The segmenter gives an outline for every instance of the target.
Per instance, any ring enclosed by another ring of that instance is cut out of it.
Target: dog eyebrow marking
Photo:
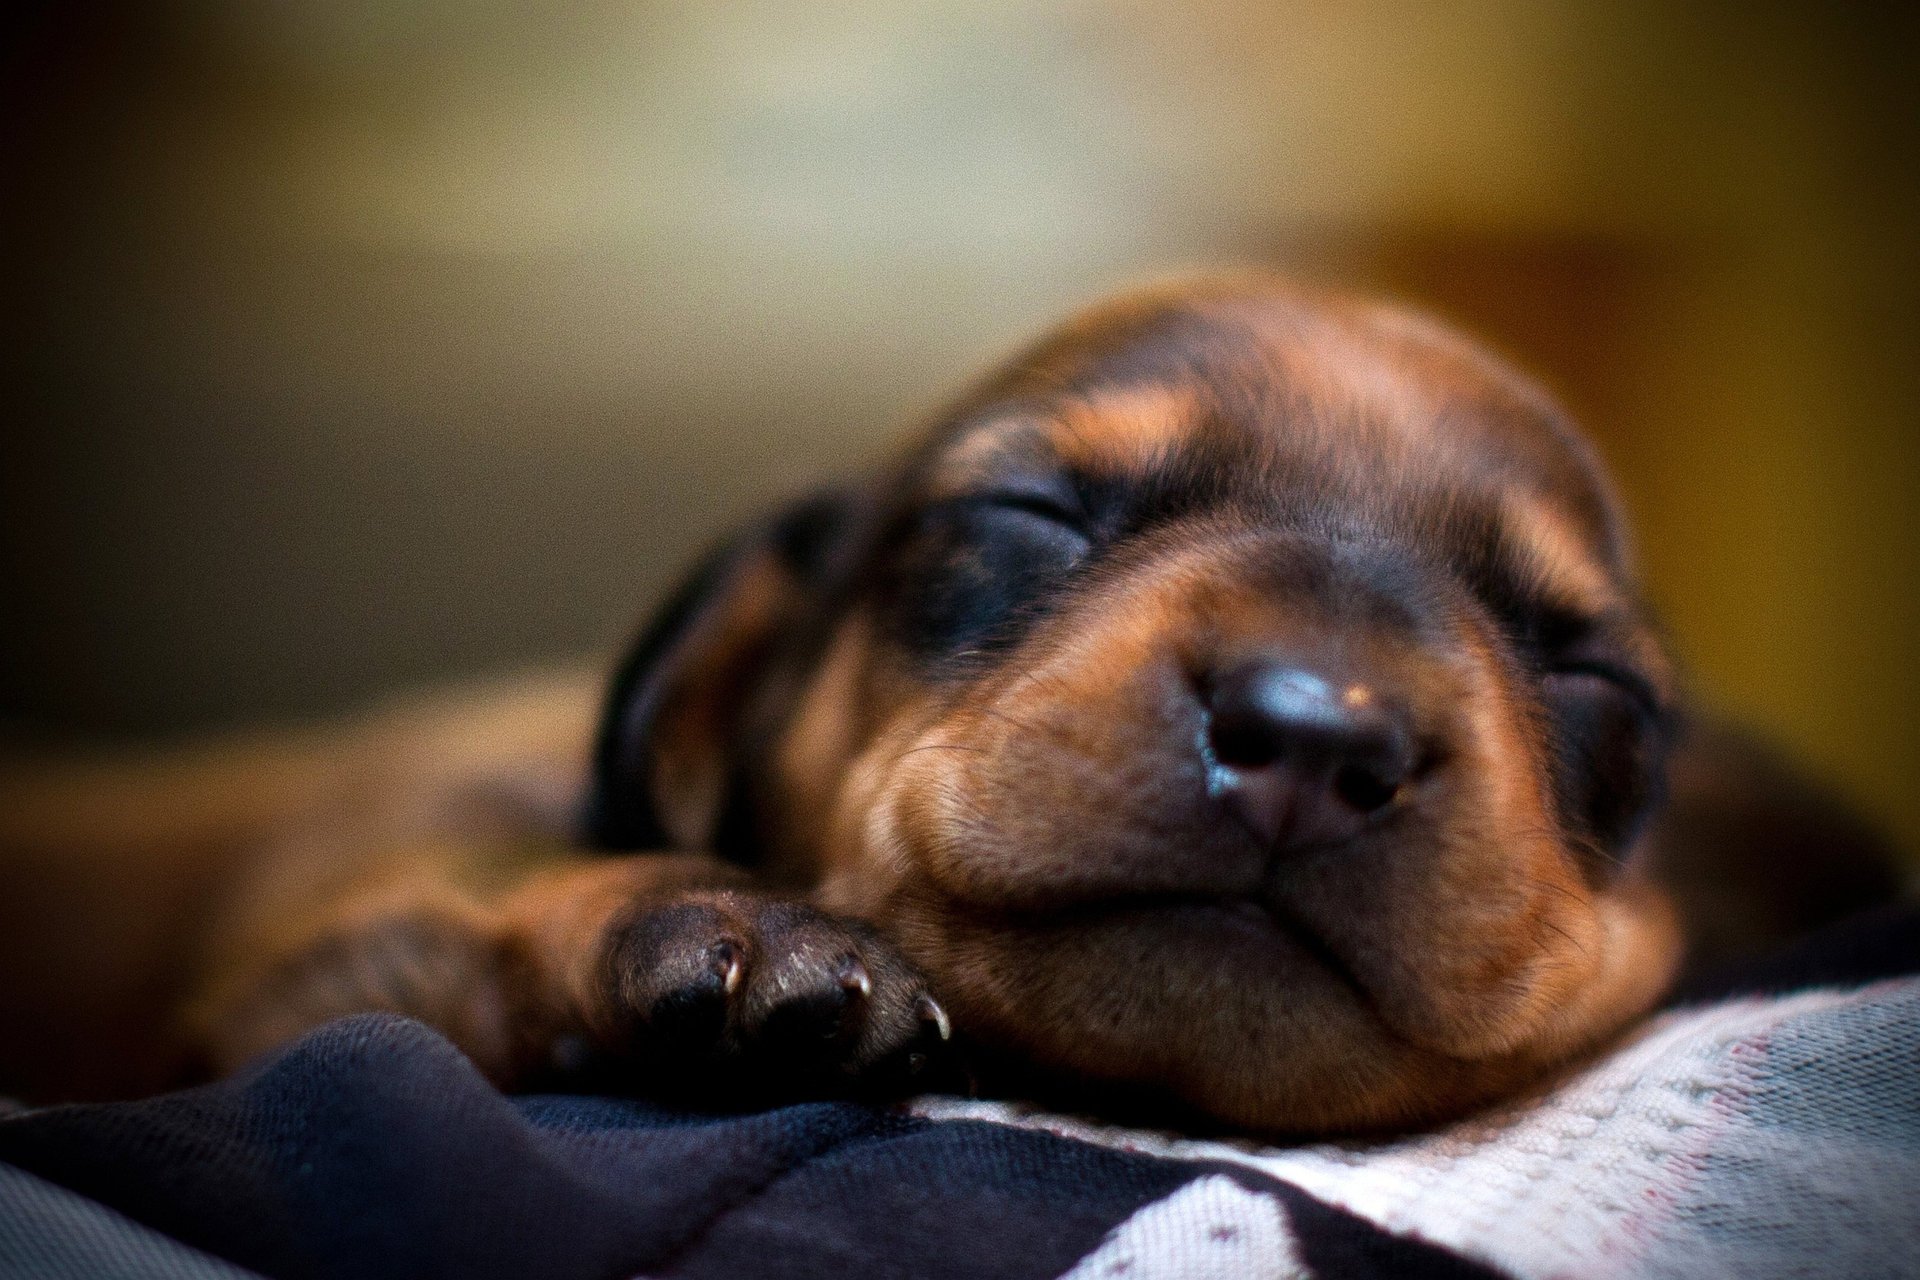
[[[1442,561],[1473,592],[1515,641],[1530,649],[1555,647],[1631,610],[1630,604],[1607,574],[1579,523],[1545,495],[1497,480],[1473,493],[1453,493],[1423,515],[1417,502],[1409,511],[1416,532],[1424,527],[1429,544],[1441,552]]]
[[[1124,386],[1100,390],[1064,401],[1049,420],[1048,429],[1055,451],[1077,470],[1107,473],[1147,470],[1161,464],[1186,440],[1197,420],[1198,404],[1192,389],[1179,385],[1155,384]]]
[[[909,525],[931,519],[965,520],[987,508],[1018,509],[1091,538],[1094,524],[1085,478],[1062,464],[1040,424],[1028,418],[991,422],[960,437],[951,454],[939,453],[930,458],[902,519]]]
[[[983,496],[1008,485],[1032,486],[1034,476],[1061,470],[1061,460],[1053,446],[1042,412],[1011,408],[964,427],[932,454],[920,484],[922,504],[931,506]]]
[[[1031,487],[1036,476],[1137,474],[1161,467],[1187,439],[1198,419],[1198,403],[1191,389],[1162,385],[1135,385],[1095,389],[1055,401],[1010,407],[966,427],[937,454],[927,481],[926,500],[937,502],[1007,487]]]
[[[1527,495],[1509,493],[1502,499],[1503,542],[1511,555],[1517,556],[1537,591],[1544,588],[1548,606],[1562,612],[1592,617],[1606,612],[1617,604],[1617,592],[1605,570],[1598,563],[1572,520],[1555,507]]]

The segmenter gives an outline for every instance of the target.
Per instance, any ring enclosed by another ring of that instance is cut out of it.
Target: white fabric
[[[1535,1098],[1427,1135],[1377,1145],[1329,1144],[1289,1149],[1206,1141],[1113,1127],[1001,1103],[929,1098],[915,1104],[920,1114],[1036,1127],[1083,1140],[1181,1159],[1218,1159],[1249,1165],[1397,1233],[1422,1237],[1519,1277],[1920,1276],[1920,978],[1843,991],[1816,991],[1673,1012],[1650,1023],[1628,1043]],[[1128,1277],[1214,1274],[1198,1266],[1213,1217],[1172,1212],[1184,1191],[1143,1210],[1109,1236],[1103,1251],[1129,1239],[1154,1240]],[[1281,1238],[1263,1275],[1298,1271],[1292,1241]],[[1249,1208],[1249,1229],[1266,1232],[1266,1220]],[[1181,1248],[1168,1243],[1167,1232],[1184,1232]]]
[[[1297,1254],[1282,1206],[1274,1198],[1246,1190],[1229,1177],[1216,1175],[1195,1180],[1171,1195],[1135,1213],[1069,1272],[1063,1280],[1105,1280],[1173,1276],[1188,1280],[1304,1280],[1311,1275]]]

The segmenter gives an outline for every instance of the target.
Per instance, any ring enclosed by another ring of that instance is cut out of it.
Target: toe
[[[798,943],[768,967],[763,988],[755,991],[745,1018],[745,1031],[762,1051],[790,1055],[797,1064],[813,1066],[836,1064],[859,1038],[866,1020],[874,983],[870,972],[861,956],[853,950],[825,951],[820,946]]]
[[[669,1041],[690,1046],[715,1042],[723,1036],[729,1020],[729,1002],[741,984],[745,970],[745,948],[734,940],[722,939],[706,947],[679,983],[658,990],[645,1010],[643,1038],[653,1041]]]

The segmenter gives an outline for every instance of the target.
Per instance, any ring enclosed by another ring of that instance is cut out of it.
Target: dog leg
[[[509,1088],[583,1081],[743,1100],[902,1082],[926,1063],[948,1037],[946,1015],[896,948],[869,925],[825,914],[800,901],[760,891],[741,871],[708,858],[656,855],[613,859],[567,855],[503,892],[471,894],[438,875],[345,902],[267,962],[245,964],[194,1010],[192,1035],[209,1067],[222,1072],[335,1016],[378,1009],[418,1017],[449,1037],[496,1083]]]

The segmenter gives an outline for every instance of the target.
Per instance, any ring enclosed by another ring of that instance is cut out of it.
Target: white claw
[[[723,978],[723,989],[728,996],[735,992],[741,980],[743,971],[739,955],[736,953],[729,956],[726,969]]]
[[[841,959],[835,970],[835,977],[842,990],[849,993],[857,993],[859,998],[864,999],[871,995],[873,984],[869,973],[866,967],[857,956],[849,954]]]
[[[951,1025],[948,1015],[942,1007],[932,996],[923,994],[919,999],[919,1012],[923,1018],[930,1018],[935,1024],[939,1037],[944,1042],[951,1038]]]

